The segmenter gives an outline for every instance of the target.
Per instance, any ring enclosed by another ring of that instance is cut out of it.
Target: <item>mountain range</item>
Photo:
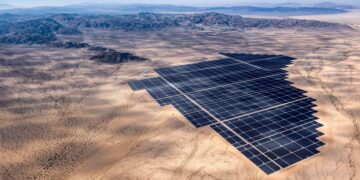
[[[83,47],[87,46],[83,44],[63,43],[53,43],[57,41],[57,35],[82,35],[81,30],[85,28],[89,29],[109,29],[129,31],[144,31],[155,30],[163,28],[181,27],[186,28],[201,28],[207,26],[217,26],[240,29],[249,28],[324,28],[328,29],[335,28],[349,28],[348,26],[340,24],[308,20],[288,19],[273,19],[247,18],[237,15],[222,14],[214,12],[209,13],[193,14],[167,14],[145,13],[122,15],[87,15],[65,14],[48,15],[39,17],[35,16],[34,17],[28,16],[23,20],[19,16],[8,14],[0,16],[0,43],[15,44],[49,44],[52,46],[70,47],[69,46]]]
[[[283,4],[268,6],[235,6],[213,7],[197,7],[187,6],[165,5],[134,4],[127,5],[121,4],[85,4],[65,6],[61,7],[49,6],[26,8],[20,8],[0,10],[0,13],[25,14],[39,15],[48,14],[70,13],[83,14],[134,14],[143,12],[156,13],[200,13],[214,11],[214,12],[235,14],[250,15],[283,15],[287,16],[292,15],[299,15],[322,14],[344,13],[349,9],[356,8],[350,5],[347,5],[331,3],[322,3],[309,6],[311,5],[287,4]]]
[[[1,4],[0,2],[0,10],[13,9],[17,7],[12,5],[6,4]]]

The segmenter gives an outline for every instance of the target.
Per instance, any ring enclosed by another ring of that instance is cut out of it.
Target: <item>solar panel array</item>
[[[188,120],[197,128],[205,126],[209,126],[219,134],[258,167],[268,174],[278,171],[319,153],[318,148],[325,144],[317,139],[322,133],[316,129],[323,126],[315,120],[314,99],[304,96],[305,91],[293,87],[291,82],[286,80],[287,74],[284,68],[291,64],[294,59],[286,56],[267,55],[241,54],[221,53],[228,58],[218,60],[202,62],[193,64],[154,69],[161,77],[128,82],[129,86],[134,90],[146,89],[151,96],[162,106],[173,105]]]

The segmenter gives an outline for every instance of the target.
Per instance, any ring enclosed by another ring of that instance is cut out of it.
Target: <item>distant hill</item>
[[[235,6],[233,7],[222,7],[210,8],[209,10],[218,12],[236,14],[257,15],[293,15],[291,16],[298,15],[307,15],[324,14],[328,14],[343,13],[347,11],[339,9],[331,8],[307,7],[263,7],[241,6]]]
[[[4,10],[0,11],[0,13],[25,14],[41,15],[46,14],[54,14],[65,13],[69,14],[73,13],[82,14],[134,14],[143,12],[156,13],[196,13],[211,12],[213,11],[221,13],[228,13],[244,15],[287,15],[300,15],[323,14],[343,13],[347,11],[343,8],[339,9],[331,7],[290,7],[286,6],[282,7],[266,7],[244,6],[218,7],[193,7],[185,6],[163,5],[155,5],[137,4],[129,5],[107,4],[87,4],[85,5],[78,5],[59,7],[39,7],[23,9],[16,9]]]
[[[328,2],[324,2],[313,4],[304,4],[300,2],[298,3],[285,3],[269,6],[266,7],[283,7],[302,8],[308,7],[313,8],[320,8],[335,9],[346,10],[355,9],[356,7],[352,5],[339,3]]]
[[[284,3],[275,5],[271,6],[273,7],[307,7],[303,5],[304,4],[294,3]]]
[[[19,15],[16,15],[8,13],[3,13],[5,14],[0,14],[0,20],[11,20],[19,17]]]
[[[146,31],[157,30],[163,28],[179,27],[188,28],[201,28],[207,26],[219,26],[238,29],[251,28],[324,28],[328,29],[335,28],[349,28],[348,26],[339,24],[308,20],[288,19],[271,19],[247,18],[237,15],[230,15],[213,12],[208,13],[194,14],[166,14],[144,13],[125,15],[85,15],[65,14],[47,15],[46,18],[18,21],[0,21],[0,43],[15,44],[48,44],[52,47],[75,48],[83,48],[89,45],[73,42],[57,42],[57,35],[81,35],[80,30],[84,28],[101,29],[112,29],[128,31]],[[13,17],[10,13],[6,17]]]
[[[56,34],[80,34],[81,32],[71,28],[65,27],[56,21],[50,18],[31,20],[21,22],[14,22],[16,23],[5,21],[0,21],[0,43],[15,44],[42,44],[51,42],[57,40]]]
[[[142,57],[138,56],[131,53],[125,52],[119,52],[112,49],[105,48],[101,47],[90,47],[89,50],[92,51],[96,52],[96,54],[94,56],[90,57],[90,60],[94,60],[98,62],[111,64],[115,64],[127,62],[132,61],[138,62],[142,61],[146,61],[149,59]]]
[[[0,2],[0,10],[3,10],[17,8],[15,6],[7,4],[1,4]]]
[[[327,2],[322,2],[324,3],[319,3],[314,5],[314,7],[325,8],[330,8],[341,9],[345,10],[354,9],[357,7],[350,5],[337,3]]]
[[[70,14],[57,15],[51,16],[57,21],[67,26],[72,27],[112,29],[120,29],[129,31],[138,30],[150,30],[168,27],[186,27],[209,26],[221,26],[235,28],[310,28],[349,28],[345,25],[317,21],[290,19],[271,19],[251,18],[247,18],[237,15],[230,15],[213,12],[208,13],[194,14],[167,14],[143,13],[128,15],[118,15],[114,16],[102,15],[68,15]]]

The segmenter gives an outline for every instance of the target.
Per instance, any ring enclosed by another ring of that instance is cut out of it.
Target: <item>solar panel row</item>
[[[237,53],[220,53],[223,55],[232,58],[237,59],[248,62],[256,61],[266,59],[268,59],[280,57],[285,57],[283,56],[275,55],[259,54],[253,54]]]
[[[176,96],[168,98],[162,99],[158,101],[160,105],[166,105],[170,104],[172,105],[181,113],[196,127],[200,127],[208,125],[216,122],[216,120],[209,115],[196,105],[184,96],[180,95],[181,96]]]
[[[316,111],[311,108],[315,105],[312,103],[312,99],[308,98],[297,102],[293,102],[289,104],[277,107],[254,114],[243,116],[229,121],[225,121],[226,126],[227,125],[241,136],[248,140],[246,141],[252,142],[268,137],[272,135],[307,123],[312,122],[317,119],[313,115]]]
[[[242,139],[230,130],[220,123],[216,124],[211,126],[211,127],[231,144],[245,156],[256,165],[265,172],[269,174],[278,170],[280,170],[280,167],[269,159],[269,158],[264,155],[258,150],[252,146],[247,143]]]
[[[173,88],[166,82],[161,78],[159,77],[157,78],[153,78],[142,80],[136,81],[132,81],[128,83],[130,87],[134,90],[139,90],[146,89],[151,96],[155,99],[160,99],[178,95],[180,95],[180,92],[179,92]]]
[[[234,134],[223,136],[228,142],[232,144],[241,152],[258,166],[261,166],[263,162],[258,160],[263,158],[257,157],[260,153],[277,164],[282,168],[284,168],[301,160],[318,153],[317,148],[323,145],[323,143],[316,139],[323,134],[315,129],[323,125],[315,121],[317,119],[311,115],[317,111],[308,108],[314,106],[312,103],[312,99],[308,98],[303,100],[262,112],[258,114],[250,115],[224,122],[225,126],[220,132],[218,128],[219,124],[212,125],[211,127],[220,134],[231,130],[244,140],[235,139]],[[276,168],[275,169],[266,167],[266,172],[270,173],[279,169],[275,166],[271,166]],[[256,148],[256,153],[252,152],[251,148]],[[245,147],[251,147],[250,150]],[[244,143],[245,139],[248,143]]]
[[[146,89],[153,98],[162,106],[171,104],[189,120],[195,127],[210,126],[263,171],[269,174],[293,164],[301,160],[318,153],[317,148],[324,144],[316,138],[323,134],[315,129],[322,126],[314,120],[318,119],[313,115],[316,111],[312,109],[314,100],[305,96],[303,91],[292,86],[290,82],[286,80],[286,72],[282,69],[292,62],[293,58],[289,57],[272,55],[226,54],[232,59],[225,59],[172,67],[154,69],[161,77],[129,82],[130,87],[135,90]]]
[[[188,100],[185,96],[181,95],[178,91],[170,86],[165,81],[160,78],[152,78],[138,81],[132,81],[128,83],[130,87],[134,90],[139,90],[146,89],[151,96],[159,103],[159,105],[163,106],[171,104],[187,119],[196,127],[200,127],[208,125],[216,122],[216,120],[211,117],[192,102]]]
[[[229,98],[221,94],[211,93],[217,89],[211,89],[211,91],[206,93],[198,93],[195,95],[190,95],[190,97],[196,101],[200,105],[206,109],[215,116],[220,119],[224,120],[256,111],[257,111],[293,101],[302,98],[304,98],[303,91],[289,87],[285,86],[283,88],[275,89],[270,89],[266,91],[246,93],[240,91],[236,92],[237,96]]]
[[[196,91],[203,89],[239,82],[252,79],[268,76],[284,73],[284,72],[280,70],[276,70],[264,71],[250,66],[245,64],[236,63],[229,66],[220,66],[212,68],[208,68],[184,72],[185,73],[177,73],[173,74],[167,73],[172,70],[167,70],[163,68],[159,70],[160,69],[155,69],[156,73],[157,72],[165,79],[185,93]],[[224,59],[225,63],[226,62],[231,60]],[[186,67],[191,65],[185,65]],[[166,73],[162,72],[166,71]]]
[[[268,60],[263,60],[251,62],[251,64],[267,69],[277,69],[284,68],[291,63],[293,59],[285,57],[279,57],[279,58]],[[273,62],[276,61],[276,63]]]
[[[316,149],[324,144],[316,138],[323,134],[315,130],[322,125],[314,121],[291,129],[285,130],[281,132],[278,132],[273,135],[265,137],[257,141],[247,143],[245,138],[236,134],[231,131],[231,127],[226,127],[222,124],[218,123],[210,126],[245,156],[256,165],[260,167],[264,171],[269,174],[274,172],[282,168],[285,168],[293,164],[316,154],[320,151]]]
[[[157,72],[165,75],[169,75],[172,74],[172,75],[176,74],[180,74],[188,72],[203,70],[208,69],[215,69],[221,67],[223,67],[228,66],[239,63],[235,60],[231,59],[223,59],[219,60],[209,61],[197,63],[193,64],[176,66],[172,66],[171,68],[165,67],[167,68],[159,68],[155,69]]]

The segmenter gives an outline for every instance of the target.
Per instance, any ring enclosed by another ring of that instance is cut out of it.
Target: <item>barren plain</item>
[[[179,28],[168,28],[157,31],[131,32],[108,30],[82,30],[85,34],[79,39],[87,43],[123,51],[127,51],[150,59],[149,61],[118,64],[104,64],[89,60],[90,54],[87,49],[68,49],[50,48],[40,45],[0,45],[0,178],[5,179],[360,179],[360,77],[360,23],[359,16],[351,16],[351,24],[356,30],[296,29],[258,29],[232,30],[216,27],[199,30]],[[324,126],[320,130],[326,134],[320,138],[326,145],[320,149],[320,154],[274,174],[266,175],[210,128],[193,129],[185,118],[171,106],[160,107],[145,91],[139,92],[132,91],[127,84],[128,80],[142,79],[155,76],[154,67],[185,64],[222,58],[219,52],[236,52],[285,55],[297,58],[294,64],[289,67],[289,79],[296,87],[308,91],[307,95],[317,100],[316,115]],[[341,18],[332,19],[331,14],[324,20],[341,22]],[[62,39],[80,38],[67,36]]]

